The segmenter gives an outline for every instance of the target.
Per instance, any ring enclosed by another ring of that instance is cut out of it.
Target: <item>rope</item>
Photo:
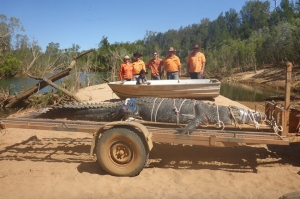
[[[241,129],[241,128],[238,123],[235,117],[234,116],[231,106],[228,107],[233,118],[236,126],[238,126],[239,129]]]
[[[260,125],[255,119],[254,115],[253,114],[249,109],[248,111],[250,120],[254,123],[256,129],[259,129]],[[252,115],[252,119],[251,117]]]
[[[242,123],[245,124],[246,118],[246,113],[247,112],[243,111],[243,115],[241,119],[242,119]]]
[[[184,99],[181,104],[179,108],[179,111],[177,108],[175,104],[175,99],[173,100],[174,104],[174,110],[177,116],[177,124],[176,122],[177,126],[179,123],[179,119],[180,113],[179,115],[182,106],[183,104],[187,99]]]
[[[273,126],[274,132],[278,134],[278,132],[282,132],[283,131],[283,127],[280,125],[278,126],[276,122],[277,121],[274,121],[274,125]]]
[[[164,100],[166,98],[163,98],[159,104],[156,110],[155,118],[155,122],[156,122],[156,118],[158,110],[161,104]]]
[[[178,116],[178,114],[179,112],[175,104],[175,99],[173,100],[174,104],[174,108],[173,108],[175,112],[175,113],[177,116],[177,126],[178,124],[178,119],[179,121]]]
[[[222,128],[223,131],[225,127],[225,126],[223,122],[221,121],[220,121],[219,117],[218,104],[217,107],[217,120],[218,120],[216,124],[214,125],[217,126],[219,128],[223,127]],[[223,125],[220,125],[221,124]]]
[[[155,100],[154,100],[151,112],[151,123],[152,121],[152,117],[155,103],[157,99],[156,97]]]
[[[218,127],[219,128],[223,128],[220,130],[224,130],[225,128],[225,124],[221,121],[220,121],[214,125]],[[220,124],[221,124],[221,125],[220,126]],[[208,126],[208,125],[207,124],[207,126]]]
[[[130,102],[130,98],[126,98],[125,101],[125,103],[123,104],[127,105],[128,103],[129,100]]]
[[[267,116],[268,115],[264,114],[264,118],[263,120],[262,114],[263,113],[259,112],[261,120],[261,124],[266,122],[267,120]],[[258,109],[258,111],[259,111],[259,110]]]

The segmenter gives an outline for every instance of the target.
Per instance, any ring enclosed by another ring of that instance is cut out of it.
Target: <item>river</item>
[[[286,92],[279,90],[273,89],[269,89],[262,87],[249,85],[237,83],[221,83],[221,85],[220,94],[234,101],[242,101],[257,102],[262,101],[266,98],[270,97],[271,96],[284,96]]]

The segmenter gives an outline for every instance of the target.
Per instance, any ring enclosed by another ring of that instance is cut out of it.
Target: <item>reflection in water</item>
[[[267,98],[271,96],[275,96],[284,95],[284,91],[282,91],[274,89],[268,89],[256,86],[252,86],[238,83],[221,83],[221,87],[220,94],[232,100],[237,101],[250,101],[252,102],[263,101],[264,98]]]
[[[28,89],[38,83],[40,81],[27,77],[18,77],[16,78],[4,79],[0,79],[0,91],[1,91],[9,92],[9,96],[23,91]],[[86,85],[86,82],[90,81],[91,85],[99,84],[101,79],[103,78],[107,78],[108,74],[107,73],[91,74],[80,73],[80,80],[82,84],[82,85]],[[47,92],[52,90],[56,93],[56,89],[50,86],[46,86],[46,87],[40,90],[39,93],[42,93]],[[63,78],[54,82],[61,87],[61,83],[64,78]],[[65,77],[65,78],[69,78],[67,77],[69,76]]]
[[[40,81],[27,77],[17,77],[19,78],[1,79],[0,80],[0,93],[1,93],[5,92],[6,94],[13,95],[26,90],[38,83]],[[80,81],[82,85],[87,85],[87,81],[91,85],[99,84],[99,83],[103,82],[101,78],[107,78],[109,74],[108,73],[90,74],[80,73]],[[0,118],[6,117],[11,114],[12,114],[18,111],[18,109],[1,109],[0,107]],[[46,86],[46,87],[42,89],[37,93],[44,93],[53,90],[53,92],[56,92],[56,89],[50,86]],[[64,78],[63,78],[54,82],[61,87],[61,83]],[[65,78],[69,78],[70,76],[66,77]]]

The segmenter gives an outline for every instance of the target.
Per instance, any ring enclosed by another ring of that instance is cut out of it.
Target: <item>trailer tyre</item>
[[[101,137],[98,140],[96,151],[97,159],[99,163],[103,170],[112,175],[119,176],[135,176],[139,174],[142,170],[147,162],[149,153],[146,150],[142,140],[137,134],[130,130],[125,128],[112,128],[103,133]]]

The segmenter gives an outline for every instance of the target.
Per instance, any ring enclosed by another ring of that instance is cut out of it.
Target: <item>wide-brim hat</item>
[[[128,60],[131,58],[127,55],[125,56],[124,56],[123,60],[129,59]]]
[[[172,47],[170,47],[168,51],[169,52],[175,52],[176,50]]]
[[[190,49],[195,49],[199,50],[200,48],[197,44],[195,45]]]
[[[145,70],[143,69],[142,69],[139,74],[139,75],[144,74],[146,74]]]
[[[140,56],[141,58],[142,54],[140,52],[136,52],[132,55],[135,57],[136,56]]]

